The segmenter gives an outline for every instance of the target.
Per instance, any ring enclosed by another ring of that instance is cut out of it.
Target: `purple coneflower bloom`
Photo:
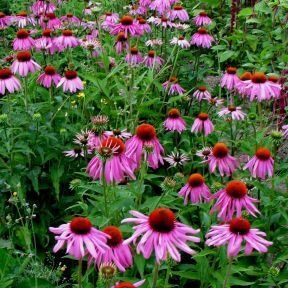
[[[134,161],[130,158],[126,156],[125,151],[125,146],[122,140],[118,138],[113,137],[109,137],[108,139],[102,141],[101,145],[98,149],[98,155],[92,158],[87,167],[87,172],[92,179],[95,180],[102,179],[103,175],[104,175],[106,182],[109,183],[113,182],[118,183],[124,180],[126,176],[130,177],[131,179],[135,179],[135,176],[133,172],[135,165]]]
[[[79,146],[74,147],[73,149],[64,151],[63,154],[64,152],[65,156],[73,158],[84,157],[84,150]]]
[[[100,133],[95,131],[93,131],[91,135],[88,139],[88,147],[92,150],[98,149],[101,145],[101,142],[106,139],[108,138],[104,133]]]
[[[225,176],[231,176],[238,166],[236,159],[229,154],[229,150],[226,144],[220,142],[215,144],[212,150],[212,154],[209,155],[207,160],[203,161],[203,163],[208,163],[210,173],[214,173],[216,169],[217,167],[221,176],[227,175]]]
[[[124,51],[129,49],[129,44],[127,40],[127,37],[126,37],[124,32],[119,32],[119,35],[118,33],[115,45],[116,52],[119,54],[123,52]]]
[[[252,74],[249,72],[245,72],[240,76],[240,80],[235,86],[236,90],[243,96],[247,95],[246,94],[246,89],[248,84],[249,84],[252,77]]]
[[[91,52],[92,57],[98,57],[102,51],[102,47],[100,42],[99,40],[95,38],[91,38],[87,39],[85,37],[85,39],[80,41],[80,45],[84,48]]]
[[[114,136],[115,138],[119,138],[123,140],[124,140],[128,139],[132,137],[132,134],[128,132],[127,133],[127,129],[119,130],[121,129],[115,129],[111,131],[105,131],[104,134],[106,137]]]
[[[201,11],[203,12],[200,12],[197,16],[193,18],[193,22],[194,22],[196,26],[203,26],[210,25],[212,22],[212,20],[210,19],[205,11]]]
[[[110,287],[113,288],[135,288],[139,287],[143,285],[145,281],[145,280],[145,279],[132,284],[131,282],[126,282],[116,283],[115,286]]]
[[[174,36],[170,42],[171,44],[176,45],[177,45],[182,48],[188,48],[190,47],[190,43],[182,36],[177,37],[179,38],[175,37]]]
[[[242,213],[242,210],[246,210],[250,214],[256,217],[256,213],[260,213],[253,203],[257,203],[259,201],[247,195],[248,190],[246,185],[243,181],[233,180],[227,184],[225,188],[212,195],[211,199],[217,199],[216,204],[211,208],[211,213],[218,211],[218,218],[224,221],[230,221],[236,213],[236,217],[240,217]]]
[[[165,91],[168,91],[168,95],[176,95],[174,94],[182,95],[185,91],[185,89],[181,87],[178,83],[178,78],[174,76],[173,76],[169,78],[169,80],[163,83],[162,86]]]
[[[43,73],[38,77],[37,82],[46,88],[50,88],[52,85],[56,87],[61,79],[61,76],[57,73],[55,68],[52,66],[46,66]]]
[[[191,131],[193,133],[203,133],[206,137],[214,131],[214,126],[210,119],[209,120],[209,115],[206,113],[200,112],[202,113],[199,113],[192,126]]]
[[[211,94],[210,93],[207,89],[206,86],[199,86],[195,92],[193,93],[193,97],[195,97],[199,102],[204,99],[207,98],[211,98]]]
[[[230,91],[233,90],[240,81],[240,80],[236,73],[237,72],[237,68],[235,67],[229,67],[226,69],[226,73],[223,76],[221,80],[221,87],[226,87],[226,89]]]
[[[5,94],[5,90],[8,90],[9,93],[13,93],[20,90],[21,89],[21,85],[19,80],[14,76],[9,68],[2,68],[4,69],[0,69],[0,94],[4,95]]]
[[[145,56],[143,61],[144,65],[148,67],[149,68],[155,68],[156,70],[160,68],[163,64],[164,60],[161,57],[157,56],[155,51],[154,50],[150,50],[147,56]]]
[[[189,16],[187,12],[183,7],[184,6],[178,5],[176,5],[172,8],[174,9],[170,11],[169,16],[172,21],[178,19],[183,22],[185,22],[189,20]]]
[[[25,29],[20,29],[17,31],[17,35],[16,37],[13,41],[13,49],[16,50],[29,50],[33,48],[35,44],[35,43],[34,39],[29,36],[29,32]]]
[[[56,6],[51,2],[43,0],[37,0],[36,2],[32,4],[31,9],[32,13],[36,15],[40,15],[44,13],[52,13],[56,10]]]
[[[1,29],[5,29],[7,27],[11,24],[12,20],[11,16],[4,15],[6,14],[2,12],[0,12],[0,27]]]
[[[213,154],[212,153],[212,149],[214,148],[210,147],[203,147],[202,149],[198,150],[197,150],[195,155],[197,155],[197,156],[202,158],[203,160],[207,160],[209,155]]]
[[[219,97],[214,97],[210,96],[212,97],[206,97],[205,100],[212,106],[216,106],[216,107],[220,106],[224,103],[224,99],[218,98]]]
[[[79,18],[75,16],[71,13],[70,13],[66,14],[67,15],[61,17],[60,20],[64,25],[67,24],[75,24],[77,26],[78,24],[79,26],[81,22]]]
[[[106,31],[111,31],[115,26],[115,25],[119,20],[119,15],[116,13],[107,12],[104,16],[104,20],[101,24],[101,27]]]
[[[188,160],[189,162],[189,157],[185,154],[184,153],[180,154],[180,152],[176,151],[178,152],[171,152],[171,154],[166,156],[167,157],[163,157],[164,160],[170,164],[170,167],[175,167],[183,166]]]
[[[139,29],[141,32],[140,34],[142,35],[146,33],[151,33],[151,31],[152,31],[150,26],[147,22],[146,19],[142,18],[141,17],[138,21]]]
[[[192,37],[190,43],[193,45],[197,45],[195,46],[205,48],[209,48],[212,46],[212,42],[214,42],[214,38],[210,35],[208,33],[206,29],[202,27],[197,30],[199,31],[195,33]]]
[[[193,174],[191,174],[188,180],[186,186],[182,187],[178,194],[180,196],[184,197],[184,205],[187,205],[189,198],[191,203],[195,203],[208,202],[210,201],[211,194],[209,188],[205,183],[205,179],[204,178],[201,174],[197,173]]]
[[[110,34],[115,35],[119,34],[119,32],[124,32],[125,37],[127,38],[129,34],[129,36],[134,37],[138,35],[142,31],[139,31],[139,25],[134,20],[131,16],[127,15],[121,18],[119,23],[114,25],[116,26],[111,30]]]
[[[80,43],[78,39],[74,36],[73,37],[73,32],[70,30],[63,30],[62,33],[62,35],[56,38],[55,41],[55,42],[58,46],[59,47],[63,47],[64,49],[69,48],[73,48],[79,46]]]
[[[186,123],[183,118],[182,118],[179,110],[175,108],[173,108],[169,110],[167,116],[168,116],[164,122],[163,125],[165,128],[165,130],[181,133],[185,130],[186,130]]]
[[[238,121],[242,120],[246,117],[246,113],[242,112],[242,108],[240,107],[238,107],[231,105],[230,106],[223,108],[217,113],[220,117],[226,116],[230,116],[233,120],[238,120]]]
[[[11,70],[13,74],[14,74],[18,73],[20,76],[25,77],[29,74],[27,73],[33,73],[41,69],[41,66],[31,59],[31,53],[28,51],[21,51],[19,52],[18,52],[15,60],[14,61],[11,66]]]
[[[49,29],[56,30],[62,27],[62,22],[56,17],[55,13],[46,13],[40,17],[40,25],[42,28],[43,29]]]
[[[150,47],[161,46],[163,43],[164,42],[160,39],[149,39],[151,40],[147,40],[145,43],[146,46]]]
[[[168,28],[172,28],[176,25],[174,23],[169,20],[169,19],[165,17],[159,18],[158,17],[153,19],[153,22],[156,26],[160,26],[164,28],[164,29]],[[151,22],[152,20],[152,19],[150,20]]]
[[[262,237],[267,235],[256,228],[251,228],[251,225],[248,220],[241,218],[233,218],[229,224],[217,225],[212,226],[210,230],[206,235],[206,244],[209,246],[215,246],[217,247],[222,246],[228,243],[227,256],[229,257],[233,257],[238,255],[241,249],[241,245],[243,241],[246,241],[245,249],[244,251],[245,255],[250,255],[254,249],[261,253],[265,253],[269,250],[266,248],[274,243],[267,241]]]
[[[153,0],[149,7],[151,10],[155,10],[161,15],[162,15],[166,12],[170,10],[171,10],[171,5],[176,1],[166,0]]]
[[[26,11],[22,11],[18,13],[13,18],[13,22],[15,22],[18,26],[19,28],[23,28],[30,24],[34,26],[36,25],[36,22],[33,16],[32,15],[28,15]]]
[[[158,262],[167,260],[169,254],[176,262],[181,262],[181,256],[178,249],[183,251],[191,255],[197,253],[185,243],[189,241],[196,242],[200,242],[200,238],[193,236],[199,232],[199,229],[196,230],[188,226],[177,221],[173,212],[167,208],[157,208],[148,216],[145,215],[137,211],[130,211],[130,214],[137,218],[129,218],[122,220],[122,223],[135,223],[134,229],[135,231],[133,235],[128,239],[123,242],[126,243],[136,242],[139,237],[141,237],[136,249],[137,253],[142,253],[145,259],[149,259],[153,251],[156,257],[156,261]]]
[[[121,230],[117,227],[113,226],[108,226],[102,231],[110,237],[107,242],[107,245],[110,247],[103,253],[98,253],[97,257],[95,260],[91,257],[88,262],[96,261],[95,262],[99,268],[103,263],[112,263],[116,265],[120,272],[126,272],[126,268],[131,267],[133,263],[133,259],[131,249],[129,245],[124,243],[122,234]]]
[[[129,50],[131,51],[126,55],[125,60],[126,62],[132,66],[136,66],[140,64],[141,62],[142,64],[143,59],[140,52],[139,52],[137,47],[133,47]]]
[[[287,139],[288,139],[288,125],[284,125],[282,126],[283,134],[284,138]]]
[[[163,154],[164,150],[157,137],[155,128],[149,124],[140,124],[136,129],[136,135],[129,139],[126,143],[126,155],[134,160],[137,164],[138,167],[141,163],[143,152],[144,147],[152,147],[153,151],[148,155],[147,159],[149,166],[154,169],[158,169],[159,163],[163,165],[163,159],[161,154]]]
[[[255,154],[244,167],[244,170],[247,169],[250,171],[251,175],[255,178],[259,177],[261,179],[265,179],[267,175],[268,177],[272,177],[274,172],[274,161],[272,157],[271,158],[271,153],[269,149],[263,147],[259,147],[261,148],[258,148]]]
[[[51,36],[52,30],[50,29],[44,29],[42,33],[42,37],[39,38],[35,40],[35,45],[36,51],[40,51],[43,50],[49,52],[51,55],[58,51],[63,49],[64,48],[60,49],[58,47]]]
[[[83,90],[84,88],[83,83],[79,77],[78,76],[77,72],[73,70],[67,70],[64,75],[64,77],[62,77],[57,85],[57,88],[63,86],[63,92],[71,91],[69,92],[74,93],[78,90]]]
[[[183,23],[174,23],[174,27],[175,29],[184,31],[190,28],[190,25]]]
[[[59,228],[49,227],[49,231],[55,234],[55,239],[57,242],[53,249],[54,253],[58,252],[66,243],[66,247],[67,245],[66,253],[73,256],[77,259],[82,259],[86,254],[90,255],[96,259],[99,253],[104,253],[109,247],[106,243],[109,238],[107,234],[92,227],[92,224],[89,219],[81,217],[74,217],[70,223],[60,225]]]

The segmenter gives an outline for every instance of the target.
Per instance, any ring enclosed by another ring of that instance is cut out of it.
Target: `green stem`
[[[24,103],[26,110],[27,114],[28,112],[28,88],[27,77],[24,77]]]
[[[138,190],[139,191],[138,196],[136,200],[136,206],[138,209],[141,204],[142,200],[142,196],[144,188],[143,188],[145,176],[147,172],[147,162],[144,160],[142,160],[140,170],[140,177],[139,181]]]
[[[80,258],[78,262],[78,287],[81,288],[82,288],[82,258]]]
[[[234,156],[234,146],[233,131],[233,123],[231,118],[230,125],[230,132],[231,146],[231,155]]]
[[[231,271],[233,259],[232,257],[228,259],[230,260],[229,261],[227,269],[225,278],[223,284],[223,288],[227,288],[227,286],[229,279],[231,275]]]
[[[104,160],[103,166],[103,170],[102,181],[103,189],[104,203],[104,207],[105,217],[108,218],[108,202],[107,187],[108,189],[107,184],[105,176],[105,167],[106,163]]]
[[[160,264],[155,261],[154,269],[153,273],[152,288],[156,288],[157,287],[157,283],[159,271]]]
[[[170,266],[168,262],[169,261],[166,262],[167,266],[166,274],[165,281],[165,286],[163,287],[167,288],[165,287],[169,286],[170,271]]]

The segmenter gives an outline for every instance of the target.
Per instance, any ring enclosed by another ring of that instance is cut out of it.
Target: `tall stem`
[[[104,204],[105,217],[108,218],[108,201],[107,188],[107,184],[105,176],[105,171],[106,161],[103,162],[102,182],[103,188]]]
[[[28,78],[24,77],[24,105],[25,103],[26,112],[28,112],[28,86],[27,79]]]
[[[231,275],[231,271],[233,259],[232,257],[230,258],[229,259],[229,263],[227,269],[225,278],[223,284],[223,288],[226,288],[230,277]]]
[[[156,288],[157,287],[157,283],[159,271],[160,264],[155,261],[154,269],[153,273],[152,288]]]
[[[78,262],[78,287],[81,288],[82,288],[82,258],[80,258]]]

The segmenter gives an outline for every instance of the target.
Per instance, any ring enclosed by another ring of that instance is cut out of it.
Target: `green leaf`
[[[224,62],[233,56],[235,52],[230,50],[226,51],[220,54],[220,62]]]
[[[250,7],[248,7],[243,9],[239,12],[238,17],[245,17],[249,16],[253,14],[253,9]]]

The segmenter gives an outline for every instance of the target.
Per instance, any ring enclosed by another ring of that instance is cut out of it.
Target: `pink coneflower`
[[[188,48],[190,47],[190,43],[182,36],[178,36],[180,37],[173,37],[171,41],[170,42],[171,44],[176,45],[177,45],[182,48]]]
[[[158,17],[153,19],[153,23],[157,26],[160,26],[165,29],[169,28],[173,28],[174,27],[174,23],[169,20],[168,18],[164,17],[158,18]]]
[[[238,121],[242,120],[246,117],[246,113],[242,112],[242,108],[240,107],[238,107],[231,105],[230,106],[223,108],[217,113],[220,117],[227,116],[231,117],[234,120],[238,120]]]
[[[35,45],[36,51],[43,51],[43,50],[48,52],[52,55],[56,52],[63,49],[64,48],[59,48],[54,42],[53,38],[51,36],[52,30],[50,29],[44,29],[42,33],[42,37],[39,38],[35,40]]]
[[[143,59],[140,52],[139,51],[137,47],[133,47],[129,50],[131,51],[126,55],[125,60],[126,62],[132,66],[136,66],[140,64],[141,62],[142,64]]]
[[[61,17],[60,20],[64,25],[70,24],[79,25],[80,25],[81,22],[79,18],[75,16],[71,13],[67,13],[66,15]]]
[[[185,130],[186,130],[186,123],[183,118],[182,118],[179,110],[175,108],[173,108],[168,111],[167,116],[168,116],[164,122],[163,125],[165,128],[165,130],[181,133]]]
[[[255,72],[252,76],[250,83],[247,84],[246,89],[246,95],[249,96],[251,102],[257,98],[258,101],[269,100],[272,98],[279,98],[281,90],[281,85],[267,80],[267,78],[264,73],[260,72]]]
[[[61,76],[57,73],[55,68],[52,66],[46,66],[43,73],[38,77],[37,82],[46,88],[50,88],[52,85],[56,87],[61,79]]]
[[[200,12],[197,16],[193,18],[193,22],[194,22],[196,26],[203,26],[210,25],[212,22],[212,20],[210,19],[205,11],[201,11],[203,12]]]
[[[142,31],[139,31],[139,26],[134,20],[131,16],[127,15],[121,18],[119,23],[117,24],[115,24],[115,26],[111,31],[110,33],[113,35],[116,35],[120,33],[120,32],[124,32],[125,37],[127,38],[129,34],[129,36],[134,37],[138,35]]]
[[[36,15],[40,15],[44,13],[53,13],[56,9],[56,5],[55,7],[54,3],[44,0],[37,0],[31,7],[31,11]]]
[[[287,139],[288,139],[288,125],[284,125],[282,126],[283,134],[284,138]]]
[[[75,138],[73,142],[76,144],[80,145],[82,147],[87,147],[89,142],[89,140],[92,136],[93,138],[93,132],[91,130],[87,130],[88,129],[84,130],[80,130],[82,131],[80,133],[76,133]]]
[[[132,284],[131,282],[126,282],[116,283],[116,285],[111,287],[112,288],[135,288],[139,287],[143,285],[145,281],[145,280],[145,279]]]
[[[17,27],[23,28],[30,24],[34,26],[36,25],[36,22],[33,16],[32,15],[28,15],[26,11],[22,11],[18,13],[13,17],[13,21],[19,26]]]
[[[202,27],[197,30],[199,31],[195,33],[192,37],[190,43],[193,45],[197,45],[195,46],[205,48],[209,48],[212,46],[212,42],[214,42],[214,38],[210,35],[206,29]]]
[[[161,15],[165,13],[166,12],[171,10],[171,5],[176,1],[166,0],[153,0],[149,7],[151,10],[155,10]]]
[[[242,210],[246,210],[247,212],[255,217],[257,213],[260,213],[253,203],[257,203],[259,201],[247,195],[248,190],[246,185],[243,181],[233,180],[227,184],[225,188],[212,195],[211,199],[217,199],[216,204],[211,208],[211,213],[218,211],[218,218],[224,221],[230,221],[236,213],[236,217],[240,217],[242,213]]]
[[[224,99],[218,98],[219,97],[214,97],[210,96],[212,97],[206,97],[205,100],[212,106],[216,106],[216,107],[220,106],[224,103]]]
[[[2,12],[0,12],[0,28],[3,29],[7,27],[11,24],[12,19],[11,16],[4,15],[6,14]]]
[[[138,21],[139,29],[141,32],[140,34],[142,35],[146,33],[151,33],[152,31],[150,26],[144,18],[140,18]]]
[[[89,219],[81,217],[74,217],[70,223],[60,225],[59,228],[49,227],[49,231],[55,234],[55,239],[57,242],[53,249],[54,253],[58,252],[66,243],[67,248],[65,252],[71,255],[77,259],[82,259],[86,254],[90,255],[96,259],[99,253],[104,253],[109,247],[106,243],[109,238],[107,234],[92,227],[92,224]]]
[[[35,43],[34,39],[29,36],[29,32],[25,29],[20,29],[17,31],[17,35],[16,37],[13,41],[13,49],[16,50],[28,50],[32,49],[35,44]]]
[[[147,159],[149,166],[154,169],[158,169],[159,163],[163,165],[163,159],[161,154],[163,154],[164,150],[157,137],[155,128],[149,124],[140,124],[136,129],[136,135],[129,139],[126,143],[126,155],[134,160],[139,166],[141,162],[142,157],[145,151],[143,151],[145,147],[152,147],[153,151],[149,153]]]
[[[217,247],[222,246],[228,243],[227,256],[229,257],[233,257],[238,255],[240,251],[242,242],[246,241],[245,249],[244,251],[245,255],[250,255],[254,249],[261,253],[265,253],[269,250],[266,248],[270,246],[274,243],[267,241],[262,237],[267,235],[256,228],[251,228],[251,224],[248,220],[241,218],[233,218],[229,224],[217,225],[212,226],[210,230],[206,235],[206,244],[209,246],[215,246]]]
[[[170,167],[174,167],[175,168],[183,166],[188,160],[189,162],[189,157],[185,154],[184,153],[180,154],[180,152],[176,151],[178,152],[171,152],[171,154],[166,156],[167,157],[163,157],[164,160],[169,163]]]
[[[41,66],[31,59],[31,53],[28,51],[22,51],[17,53],[16,58],[12,64],[11,69],[12,73],[14,74],[18,73],[20,76],[25,77],[29,74],[27,73],[33,73],[41,69]]]
[[[236,90],[238,90],[238,91],[241,95],[245,95],[246,93],[246,88],[248,83],[249,85],[251,78],[252,80],[252,73],[248,72],[244,72],[240,77],[240,81],[235,85]]]
[[[62,22],[57,18],[55,13],[47,13],[41,17],[39,22],[42,29],[49,29],[56,30],[62,27]]]
[[[109,31],[114,28],[116,23],[119,21],[119,15],[116,13],[107,12],[104,16],[104,20],[101,24],[101,26],[104,30]]]
[[[130,158],[126,156],[125,151],[125,146],[122,140],[118,138],[113,137],[109,137],[108,139],[102,141],[101,145],[98,149],[98,155],[92,158],[87,167],[87,172],[93,180],[102,179],[104,172],[104,176],[107,183],[115,182],[118,183],[126,179],[124,177],[130,177],[131,179],[135,179],[135,176],[133,172],[135,165],[134,161]]]
[[[179,5],[175,5],[169,14],[169,16],[172,21],[178,19],[183,22],[185,22],[189,20],[189,16],[187,12],[183,7],[184,6]]]
[[[235,67],[229,67],[226,69],[226,73],[223,76],[221,80],[221,87],[226,87],[226,89],[230,91],[233,90],[240,81],[240,80],[236,73],[237,72],[237,68]]]
[[[162,86],[165,91],[168,91],[168,95],[182,95],[185,91],[185,89],[181,87],[178,83],[178,78],[174,76],[173,76],[169,78],[169,80],[163,83]]]
[[[63,30],[62,33],[63,34],[55,39],[55,42],[59,47],[63,47],[64,49],[69,48],[73,48],[79,46],[80,44],[79,40],[74,36],[73,37],[73,32],[70,30]]]
[[[213,154],[212,153],[212,149],[214,148],[210,147],[204,147],[201,149],[196,151],[195,155],[197,155],[197,156],[202,158],[203,160],[207,160],[209,155]]]
[[[174,27],[175,29],[185,31],[190,28],[190,25],[182,23],[174,23]]]
[[[0,94],[3,95],[5,94],[5,90],[8,90],[9,93],[13,93],[20,90],[21,89],[21,85],[19,80],[14,76],[9,68],[2,68],[4,69],[0,69]]]
[[[184,205],[187,205],[189,198],[191,203],[195,203],[208,202],[210,201],[211,194],[209,188],[205,183],[205,181],[204,177],[200,174],[199,173],[195,173],[195,174],[190,175],[186,185],[182,187],[178,194],[180,196],[184,197]]]
[[[127,40],[127,37],[126,37],[124,32],[119,32],[119,35],[118,33],[115,45],[116,52],[119,54],[123,52],[124,51],[129,49],[129,44]]]
[[[62,152],[66,155],[65,156],[69,157],[74,158],[84,157],[84,150],[79,146],[75,146],[73,149],[64,151]]]
[[[200,112],[202,113],[199,113],[192,126],[191,131],[193,133],[204,133],[205,136],[207,136],[213,132],[214,130],[214,126],[210,119],[209,120],[209,115],[206,113]]]
[[[146,41],[145,44],[146,46],[151,47],[161,46],[163,43],[164,42],[160,39],[150,39]]]
[[[106,139],[109,138],[103,133],[101,133],[96,131],[92,131],[92,133],[90,137],[88,139],[88,147],[92,150],[98,149],[101,145],[101,142]]]
[[[177,221],[173,212],[167,208],[157,208],[148,216],[145,215],[137,211],[130,211],[130,214],[137,218],[129,218],[122,220],[122,223],[135,223],[134,229],[135,231],[133,235],[128,239],[123,242],[126,243],[136,242],[139,237],[141,238],[137,245],[137,253],[142,253],[145,259],[149,259],[153,251],[154,252],[158,263],[163,260],[164,261],[168,259],[168,255],[177,262],[181,262],[181,256],[178,249],[183,251],[191,255],[197,253],[189,247],[185,242],[191,241],[196,243],[200,242],[200,238],[193,236],[201,231],[198,229],[196,230],[188,226]]]
[[[147,56],[145,56],[143,61],[144,65],[148,67],[149,68],[155,68],[157,70],[163,65],[164,61],[161,57],[157,56],[155,51],[154,50],[150,50]]]
[[[125,140],[131,138],[132,136],[132,134],[128,132],[127,133],[127,129],[119,130],[121,129],[115,129],[111,131],[105,131],[104,134],[107,138],[108,137],[112,136],[116,138],[120,138],[121,140]]]
[[[84,48],[88,50],[91,54],[92,57],[98,57],[102,51],[102,47],[101,43],[98,39],[94,38],[92,38],[88,39],[80,40],[80,45]]]
[[[193,93],[193,97],[195,97],[199,102],[203,100],[203,99],[210,98],[211,98],[211,94],[210,93],[207,89],[206,86],[199,86],[195,92]]]
[[[74,93],[79,90],[83,90],[84,88],[83,83],[79,77],[78,76],[77,72],[73,70],[67,70],[64,75],[61,79],[57,85],[57,88],[63,86],[63,92],[65,92],[69,91],[72,93]]]
[[[94,260],[99,268],[103,263],[112,263],[116,265],[120,272],[125,272],[127,267],[131,267],[133,263],[132,252],[131,254],[131,249],[128,244],[123,243],[123,238],[121,230],[117,227],[113,226],[108,226],[102,231],[110,237],[110,239],[108,239],[107,244],[110,247],[103,253],[99,253],[97,258]],[[91,260],[93,261],[93,257]]]
[[[238,166],[236,159],[229,154],[229,150],[225,143],[218,142],[220,143],[215,144],[212,150],[212,154],[209,155],[207,160],[206,160],[202,163],[208,163],[210,173],[214,173],[217,167],[221,176],[227,175],[225,176],[231,176]]]
[[[274,161],[272,157],[271,158],[271,153],[269,149],[263,147],[259,148],[258,148],[255,154],[244,167],[244,170],[247,169],[250,171],[251,175],[255,178],[260,177],[258,178],[265,179],[267,175],[268,177],[272,177],[274,172]]]

